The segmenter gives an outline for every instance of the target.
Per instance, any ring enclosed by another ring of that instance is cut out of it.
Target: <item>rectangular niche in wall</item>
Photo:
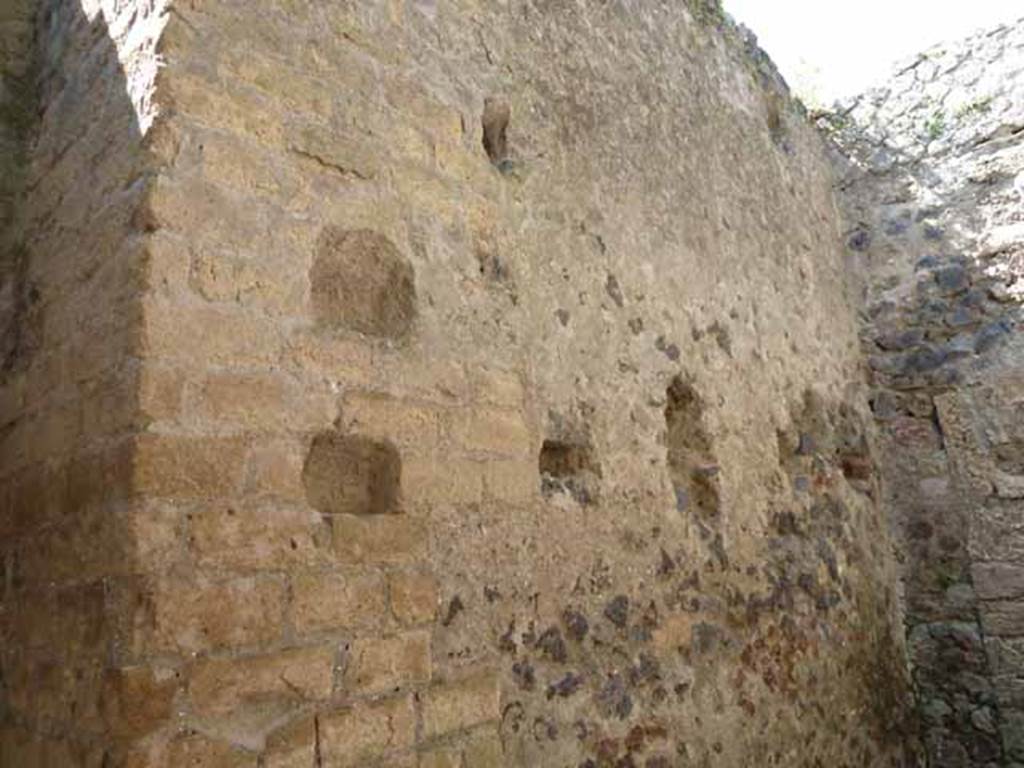
[[[583,506],[597,501],[600,468],[594,457],[592,446],[587,442],[581,441],[577,442],[549,439],[543,443],[538,460],[542,494],[547,497],[560,493],[568,494]]]
[[[314,438],[303,469],[303,481],[308,502],[317,510],[326,514],[349,514],[358,515],[400,513],[399,497],[401,472],[401,461],[396,449],[391,443],[331,432],[322,432]]]
[[[703,422],[704,408],[703,401],[693,387],[677,375],[666,390],[665,416],[667,431],[667,462],[676,497],[677,508],[682,512],[693,510],[703,519],[712,520],[718,517],[720,510],[719,469],[712,450],[711,441]]]
[[[412,266],[394,244],[382,234],[366,229],[348,230],[337,227],[327,227],[320,236],[310,274],[312,304],[316,320],[323,327],[349,329],[374,337],[402,339],[410,332],[416,313],[415,279]]]

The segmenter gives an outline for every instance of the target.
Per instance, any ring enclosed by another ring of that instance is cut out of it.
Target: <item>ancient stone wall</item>
[[[40,60],[63,62],[65,76],[42,75],[43,120],[35,139],[24,236],[43,329],[38,348],[4,384],[3,491],[8,494],[3,671],[4,760],[16,765],[179,766],[852,766],[914,765],[901,630],[854,313],[846,299],[838,218],[820,138],[793,107],[766,59],[708,4],[378,1],[177,2],[169,16],[142,2],[88,6],[69,0],[51,6],[77,20],[39,26]],[[99,102],[130,121],[84,118]],[[152,48],[164,20],[158,75]],[[68,488],[51,509],[43,490]]]
[[[143,153],[139,115],[129,96],[132,91],[145,92],[147,61],[153,74],[148,9],[140,3],[43,2],[5,5],[2,14],[14,13],[19,49],[6,49],[8,70],[21,78],[15,88],[5,78],[1,136],[14,142],[15,152],[3,155],[3,183],[13,181],[2,236],[3,269],[0,275],[0,555],[4,566],[0,612],[0,710],[4,714],[0,764],[14,766],[101,765],[109,734],[129,728],[130,707],[122,707],[122,694],[134,684],[116,639],[117,611],[111,606],[121,581],[133,573],[135,510],[129,499],[130,434],[139,427],[137,346],[143,251],[135,218],[152,165]]]
[[[932,766],[1017,765],[1024,761],[1024,649],[1023,528],[1021,523],[1024,354],[1019,332],[1024,276],[1024,23],[935,48],[906,63],[890,82],[819,121],[836,141],[851,276],[862,280],[864,340],[874,378],[873,410],[882,427],[888,493],[886,500],[902,539],[909,649]]]

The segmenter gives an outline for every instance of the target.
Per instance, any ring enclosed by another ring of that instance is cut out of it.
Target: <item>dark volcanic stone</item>
[[[922,342],[924,338],[924,334],[922,330],[918,329],[911,329],[903,331],[896,331],[884,334],[876,339],[876,344],[883,349],[893,351],[902,351],[913,347]]]
[[[952,313],[948,314],[945,320],[946,324],[952,327],[957,328],[969,325],[975,321],[974,314],[966,307],[961,306],[956,308]]]
[[[981,329],[976,335],[975,350],[979,353],[986,351],[994,346],[1000,340],[1011,332],[1012,328],[1010,323],[1006,319],[990,324]]]
[[[589,630],[589,624],[585,616],[581,613],[575,610],[567,609],[563,614],[563,621],[567,629],[570,638],[578,642],[583,640]]]
[[[513,675],[519,688],[528,691],[534,689],[536,681],[534,669],[528,662],[522,661],[514,664],[512,668]]]
[[[606,606],[604,612],[605,617],[617,627],[622,628],[626,626],[628,620],[629,604],[629,599],[624,595],[619,595],[611,599]]]
[[[543,632],[537,642],[537,646],[547,658],[558,663],[565,663],[567,656],[566,648],[560,630],[555,627],[551,627]]]
[[[562,678],[549,686],[546,693],[548,700],[556,696],[563,698],[570,697],[579,690],[584,681],[583,677],[573,673],[569,673]]]
[[[969,285],[969,278],[966,270],[960,265],[952,265],[936,270],[934,277],[937,284],[945,293],[955,293],[966,289]]]
[[[451,600],[449,604],[445,615],[442,621],[442,625],[446,627],[451,625],[459,613],[463,611],[465,607],[459,595],[455,595]]]
[[[914,350],[907,355],[904,361],[904,372],[909,373],[918,373],[933,370],[941,366],[946,360],[946,353],[942,350],[929,345],[924,345]]]
[[[658,576],[668,576],[675,572],[677,566],[674,560],[663,547],[660,551],[660,560],[657,570]]]
[[[605,288],[608,295],[619,308],[623,307],[624,303],[624,297],[617,279],[614,275],[609,274],[606,281]]]
[[[602,687],[596,698],[600,709],[605,716],[616,716],[620,719],[626,719],[633,710],[633,702],[627,691],[623,679],[616,675],[611,675]]]
[[[907,231],[910,224],[909,217],[904,217],[906,218],[895,219],[884,222],[884,230],[886,235],[893,236],[900,235]]]
[[[693,631],[691,644],[694,651],[700,654],[704,654],[709,653],[716,649],[722,642],[724,638],[722,629],[716,625],[705,622],[700,622],[693,627]]]
[[[866,230],[860,229],[850,236],[847,243],[852,250],[860,252],[866,251],[870,247],[872,240],[870,233]]]

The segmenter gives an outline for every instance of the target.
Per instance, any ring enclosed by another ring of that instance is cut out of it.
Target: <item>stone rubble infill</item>
[[[829,140],[837,173],[851,281],[862,302],[862,340],[874,389],[872,405],[882,432],[886,456],[886,499],[901,541],[908,648],[930,764],[940,768],[1018,766],[1024,759],[1024,658],[1018,636],[1024,628],[1024,591],[1006,592],[1007,577],[1024,569],[1024,530],[1016,523],[1024,509],[1015,488],[1022,487],[1024,465],[1017,460],[1024,445],[1024,413],[1019,409],[1024,351],[1019,332],[1024,286],[1024,22],[930,49],[898,67],[891,81],[815,118]]]

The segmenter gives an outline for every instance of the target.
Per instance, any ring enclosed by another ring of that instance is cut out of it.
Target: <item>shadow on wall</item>
[[[32,355],[45,345],[51,350],[58,339],[43,339],[44,310],[60,298],[46,293],[42,275],[68,252],[39,253],[54,240],[48,226],[67,232],[89,229],[88,213],[118,201],[118,184],[129,171],[117,154],[128,155],[124,147],[138,147],[156,112],[148,100],[156,70],[155,57],[132,56],[133,51],[119,50],[106,19],[115,13],[112,1],[96,4],[81,0],[11,0],[12,32],[0,32],[8,55],[0,64],[0,141],[8,152],[2,161],[6,179],[14,180],[15,189],[7,190],[10,210],[0,240],[0,381],[29,366]],[[87,253],[70,265],[85,272],[95,266]],[[152,12],[154,43],[164,22],[156,8]],[[121,62],[131,60],[132,73]]]
[[[32,18],[34,4],[29,0],[11,0],[7,13],[14,24],[0,25],[0,51],[4,52],[0,62],[0,379],[6,378],[19,359],[24,359],[34,344],[27,334],[27,326],[39,324],[25,321],[30,309],[37,299],[27,287],[27,259],[16,232],[16,205],[23,192],[28,161],[27,152],[36,126],[35,89],[38,76],[31,53],[34,46],[32,27],[26,23]]]
[[[117,765],[117,744],[140,737],[133,714],[169,702],[168,694],[126,674],[125,609],[113,609],[116,594],[140,594],[137,557],[130,518],[132,435],[139,430],[135,420],[137,388],[135,353],[142,253],[131,238],[145,180],[140,167],[148,90],[156,71],[153,53],[157,38],[137,35],[144,24],[163,25],[157,8],[148,16],[132,4],[78,0],[8,0],[3,8],[17,23],[0,26],[0,35],[21,35],[1,40],[0,137],[20,141],[12,171],[25,179],[15,194],[14,213],[0,239],[0,394],[15,410],[0,413],[0,496],[7,502],[0,511],[3,641],[0,651],[0,765]],[[119,52],[109,26],[118,29],[122,46],[135,46]]]

